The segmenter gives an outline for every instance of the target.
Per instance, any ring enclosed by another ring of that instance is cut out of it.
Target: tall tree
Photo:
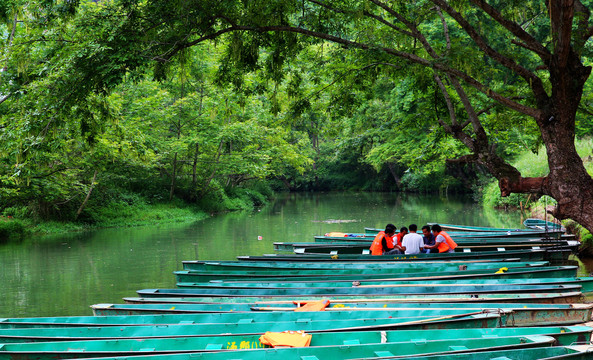
[[[168,16],[152,22],[178,29],[169,39],[164,39],[159,59],[165,62],[184,48],[227,34],[232,37],[228,60],[237,69],[251,70],[258,65],[258,47],[269,47],[272,51],[270,71],[276,73],[300,40],[314,39],[338,44],[346,51],[355,52],[362,63],[368,65],[396,66],[403,60],[414,67],[419,66],[430,69],[446,101],[448,120],[439,114],[437,121],[451,135],[467,146],[472,154],[464,158],[485,166],[499,181],[502,195],[526,192],[551,195],[558,203],[553,213],[559,219],[571,218],[593,231],[593,179],[586,171],[575,149],[575,115],[591,68],[583,64],[583,58],[589,53],[587,43],[593,32],[588,4],[581,1],[562,0],[554,1],[506,2],[475,0],[464,2],[433,0],[408,2],[375,0],[327,2],[320,0],[296,1],[279,0],[264,2],[219,1],[214,7],[207,1],[186,1],[183,15],[169,7],[157,9]],[[499,155],[481,119],[483,105],[491,106],[492,101],[535,121],[548,154],[550,173],[543,178],[526,178]],[[196,20],[189,26],[179,26],[188,17]],[[458,107],[464,108],[462,115],[457,111]]]
[[[472,152],[461,160],[479,163],[499,180],[502,195],[527,192],[551,196],[558,201],[553,213],[559,219],[572,218],[593,232],[593,180],[586,170],[574,147],[576,114],[591,68],[584,63],[589,53],[589,40],[593,33],[590,12],[591,4],[583,0],[529,1],[471,0],[467,1],[427,0],[404,1],[396,0],[274,0],[264,1],[210,0],[161,1],[127,0],[83,4],[88,10],[76,24],[89,37],[85,42],[88,46],[76,48],[66,82],[62,78],[54,80],[59,91],[77,89],[76,96],[66,96],[60,105],[71,110],[73,100],[82,100],[91,92],[103,92],[134,68],[152,61],[163,67],[186,49],[212,40],[226,46],[226,55],[221,64],[221,78],[240,88],[244,86],[242,73],[264,69],[272,81],[282,82],[286,65],[301,49],[312,44],[332,43],[334,52],[348,53],[349,57],[334,56],[332,63],[350,61],[353,68],[387,72],[403,71],[411,75],[428,72],[447,107],[435,110],[434,121],[453,137],[463,143]],[[499,116],[522,121],[527,117],[536,124],[548,155],[549,174],[541,178],[525,178],[497,152],[495,133],[488,114],[493,112]],[[354,90],[369,84],[352,82]]]

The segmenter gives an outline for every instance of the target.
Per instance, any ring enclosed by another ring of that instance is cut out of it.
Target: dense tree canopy
[[[369,165],[388,168],[398,182],[403,169],[425,167],[453,159],[457,163],[477,164],[499,179],[502,195],[527,192],[554,197],[558,203],[553,215],[561,219],[572,218],[593,231],[593,183],[574,147],[576,133],[590,134],[589,93],[582,96],[591,72],[589,39],[593,33],[589,1],[522,1],[370,0],[172,1],[125,0],[104,2],[38,1],[20,3],[16,0],[2,3],[2,17],[6,23],[2,88],[3,114],[2,122],[4,151],[8,152],[0,180],[9,192],[20,188],[20,183],[59,172],[65,181],[84,169],[89,180],[106,157],[99,152],[117,149],[98,146],[110,132],[105,125],[125,112],[127,121],[137,120],[137,134],[146,134],[142,127],[161,126],[161,139],[128,140],[140,156],[155,156],[171,166],[159,166],[170,175],[169,193],[175,193],[177,173],[193,162],[221,163],[223,154],[235,154],[240,161],[234,164],[233,156],[224,156],[225,169],[200,167],[200,185],[192,180],[191,190],[201,192],[217,174],[230,182],[273,174],[281,178],[308,163],[295,146],[310,141],[311,159],[322,153],[318,137],[352,140],[340,149],[354,149]],[[543,178],[526,178],[506,160],[519,148],[537,148],[540,143],[545,144],[550,172]],[[72,160],[93,165],[65,164],[57,148],[68,149]],[[159,85],[152,89],[134,85],[145,81],[148,70]],[[114,107],[113,97],[121,95],[121,108]],[[129,92],[147,91],[132,99]],[[165,148],[155,144],[168,139]]]

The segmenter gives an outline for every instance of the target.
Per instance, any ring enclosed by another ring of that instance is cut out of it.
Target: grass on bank
[[[102,228],[127,227],[161,224],[188,223],[203,220],[212,214],[230,211],[252,210],[265,204],[272,198],[274,194],[271,188],[260,183],[247,188],[223,189],[219,188],[209,192],[198,202],[190,203],[177,198],[169,202],[160,201],[154,202],[138,194],[124,191],[117,191],[117,196],[113,196],[107,201],[99,199],[89,205],[76,220],[72,214],[68,220],[61,221],[48,219],[41,220],[33,215],[27,207],[7,208],[0,214],[0,242],[19,240],[33,234],[40,235],[56,234]]]
[[[194,206],[189,206],[182,203],[163,203],[157,204],[128,205],[124,211],[113,212],[114,208],[111,206],[100,211],[95,222],[61,221],[52,220],[44,221],[36,221],[32,219],[17,219],[7,216],[0,217],[0,242],[20,240],[27,236],[34,235],[46,235],[82,231],[100,228],[125,227],[144,226],[158,224],[189,223],[205,219],[210,215],[206,212],[198,209]]]
[[[527,194],[513,194],[504,198],[500,196],[500,191],[497,180],[487,183],[483,190],[482,201],[484,206],[491,208],[517,208],[525,211],[525,216],[528,217],[544,218],[546,207],[555,205],[555,200],[548,196],[544,196],[537,198]],[[521,173],[525,177],[539,177],[546,176],[549,172],[545,148],[542,146],[537,153],[527,151],[523,153],[512,163]],[[587,138],[585,139],[578,139],[575,143],[577,151],[583,160],[585,167],[589,174],[593,176],[593,139]],[[582,242],[581,250],[593,256],[593,236],[579,225],[569,220],[562,222],[564,226],[579,237]]]
[[[513,194],[504,198],[500,196],[500,190],[498,186],[498,181],[495,180],[488,183],[483,190],[482,201],[485,207],[502,208],[532,208],[542,206],[547,202],[548,205],[554,205],[554,200],[549,197],[543,197],[539,199],[534,198],[526,194]],[[547,155],[543,145],[536,154],[530,151],[524,152],[515,159],[511,164],[520,171],[523,177],[540,177],[545,176],[549,173],[549,169],[547,161]],[[575,144],[577,151],[581,157],[589,174],[593,176],[593,139],[588,138],[576,140]]]

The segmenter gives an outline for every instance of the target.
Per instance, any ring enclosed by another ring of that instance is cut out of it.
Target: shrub
[[[22,221],[14,219],[0,219],[0,242],[2,242],[11,239],[20,238],[24,236],[26,232],[26,226]]]

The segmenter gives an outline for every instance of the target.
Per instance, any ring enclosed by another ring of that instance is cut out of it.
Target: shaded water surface
[[[313,241],[313,236],[333,231],[350,232],[363,232],[364,227],[384,227],[389,221],[399,227],[415,223],[421,225],[427,222],[453,223],[479,226],[522,227],[520,213],[487,210],[465,198],[374,193],[350,193],[308,194],[281,194],[276,201],[259,211],[225,214],[192,224],[100,230],[57,237],[34,237],[21,243],[0,245],[0,284],[2,291],[0,298],[0,317],[91,315],[90,305],[98,303],[122,303],[121,297],[134,296],[136,290],[150,288],[174,288],[175,280],[172,272],[181,269],[182,260],[232,260],[238,255],[259,255],[273,252],[273,242]]]

